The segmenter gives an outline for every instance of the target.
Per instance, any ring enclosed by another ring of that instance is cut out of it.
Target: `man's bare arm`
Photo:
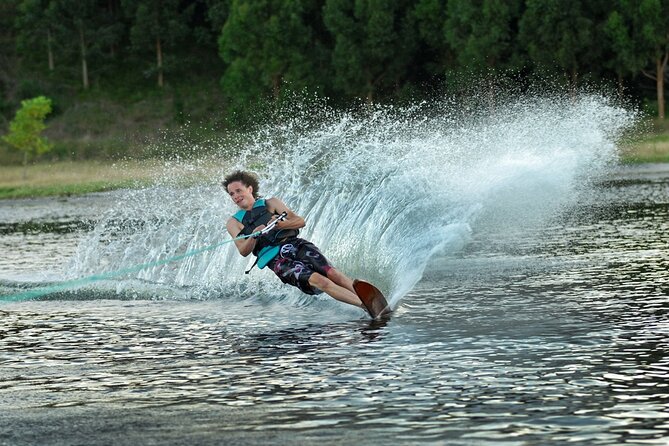
[[[286,212],[287,216],[285,220],[278,222],[275,227],[279,229],[299,229],[305,227],[305,220],[300,216],[296,214],[289,208],[278,198],[271,198],[265,201],[269,212],[280,214]]]
[[[256,240],[253,238],[248,238],[244,239],[236,240],[235,244],[240,254],[245,257],[249,255],[253,250],[255,246]],[[241,232],[244,226],[240,222],[233,218],[230,218],[227,223],[226,227],[230,236],[234,238],[238,236]]]

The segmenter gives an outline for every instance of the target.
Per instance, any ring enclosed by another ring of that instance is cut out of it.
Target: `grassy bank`
[[[86,161],[41,163],[30,165],[25,169],[17,165],[0,165],[0,199],[23,198],[30,197],[75,195],[124,188],[135,188],[149,184],[166,175],[177,177],[180,184],[191,184],[202,179],[215,177],[223,167],[216,163],[206,163],[207,167],[186,168],[185,171],[178,167],[168,170],[162,161],[151,160],[147,161],[132,160],[115,162],[107,161]],[[628,164],[641,163],[669,162],[669,131],[647,133],[646,136],[638,137],[623,144],[621,150],[621,161]]]
[[[136,161],[112,163],[108,162],[82,161],[78,162],[62,162],[30,165],[25,169],[21,166],[0,166],[0,199],[47,196],[74,195],[130,187],[135,187],[150,183],[155,176],[159,166],[155,163],[147,162],[141,163]]]
[[[209,183],[218,179],[224,168],[220,160],[196,162],[169,162],[158,160],[130,160],[114,162],[89,161],[59,162],[29,165],[25,171],[22,166],[0,166],[0,199],[24,198],[33,197],[78,195],[124,188],[137,188],[153,184],[180,186]]]
[[[623,145],[621,153],[622,162],[629,164],[650,163],[669,163],[669,133],[661,133],[647,136]]]
[[[633,135],[628,140],[621,142],[621,159],[623,163],[631,164],[652,163],[669,163],[669,119],[662,120],[656,119],[648,119],[641,122]]]

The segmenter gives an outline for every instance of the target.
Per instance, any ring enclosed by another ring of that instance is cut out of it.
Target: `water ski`
[[[353,288],[372,318],[376,319],[384,315],[388,314],[392,311],[383,294],[372,284],[363,280],[354,280],[353,284]]]

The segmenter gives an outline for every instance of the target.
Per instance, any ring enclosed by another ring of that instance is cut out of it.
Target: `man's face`
[[[246,210],[251,209],[255,201],[253,194],[253,187],[244,185],[241,181],[234,181],[236,182],[228,183],[227,190],[231,198],[236,205],[241,208]]]

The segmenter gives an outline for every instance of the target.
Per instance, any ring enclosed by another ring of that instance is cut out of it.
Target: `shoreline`
[[[30,198],[68,196],[76,196],[127,188],[136,189],[160,183],[181,184],[188,185],[216,174],[220,164],[213,164],[208,167],[184,165],[171,165],[166,161],[154,159],[142,161],[130,160],[113,162],[93,161],[71,161],[35,164],[27,166],[24,179],[24,166],[0,166],[0,200]]]
[[[108,162],[94,161],[64,161],[66,162],[43,163],[28,165],[25,169],[19,165],[0,166],[0,199],[9,199],[80,195],[123,188],[135,188],[151,183],[159,171],[158,163],[150,161],[146,162],[130,161]]]
[[[70,196],[128,188],[140,188],[156,183],[165,174],[165,163],[158,160],[149,160],[145,161],[128,161],[112,162],[90,161],[72,161],[27,165],[25,181],[23,177],[23,167],[14,165],[10,166],[0,166],[0,200],[62,196]],[[620,165],[669,164],[669,149],[666,144],[653,145],[645,144],[629,149],[622,149],[620,157]]]

